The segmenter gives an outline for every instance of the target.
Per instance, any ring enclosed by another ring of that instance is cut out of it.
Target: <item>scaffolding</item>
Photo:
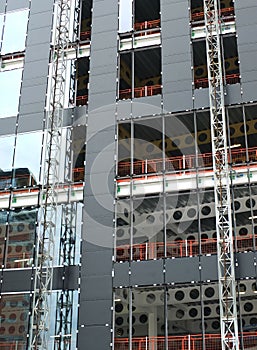
[[[225,115],[224,90],[222,68],[222,57],[220,37],[221,31],[218,4],[218,0],[204,0],[204,13],[206,33],[206,42],[210,108],[211,128],[213,159],[214,181],[215,205],[217,240],[217,248],[219,291],[220,319],[222,350],[239,350],[238,331],[236,301],[236,289],[234,259],[232,221],[231,211],[230,182],[227,152],[226,120]]]
[[[53,37],[50,63],[49,84],[50,88],[49,99],[46,110],[45,131],[45,166],[42,173],[42,187],[38,222],[37,243],[34,268],[34,284],[31,321],[29,344],[29,349],[48,349],[48,334],[50,326],[50,315],[53,272],[54,255],[56,242],[58,235],[57,229],[58,217],[58,191],[60,180],[60,161],[62,137],[63,117],[63,112],[65,97],[65,81],[67,65],[66,52],[70,43],[70,26],[73,0],[55,0],[55,14],[53,26]],[[68,203],[67,208],[64,215],[66,228],[64,236],[59,239],[63,242],[62,247],[65,251],[62,255],[63,263],[69,254],[71,247],[67,248],[66,240],[73,246],[73,240],[67,237],[74,228],[73,221],[75,205]],[[63,324],[63,317],[70,317],[70,304],[66,299],[61,304],[63,311],[61,315]],[[62,337],[65,343],[65,336],[61,333]],[[65,311],[66,306],[68,311]]]

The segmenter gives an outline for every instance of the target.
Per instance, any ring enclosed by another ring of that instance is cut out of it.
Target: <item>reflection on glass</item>
[[[8,136],[6,137],[0,137],[0,171],[3,171],[10,170],[12,167],[13,152],[14,142],[14,136]],[[0,186],[1,188],[1,184]]]
[[[23,11],[7,12],[6,17],[4,29],[3,42],[1,53],[4,54],[21,51],[25,50],[25,43],[27,28],[28,14],[28,10],[21,10]]]
[[[14,166],[15,169],[27,169],[27,175],[31,174],[30,179],[26,181],[26,175],[24,178],[24,183],[19,185],[19,187],[35,185],[35,181],[38,182],[39,178],[40,163],[41,157],[42,133],[43,132],[32,132],[34,133],[22,134],[18,134],[17,139],[15,155]],[[31,150],[33,150],[33,156],[31,156]]]
[[[0,308],[1,315],[0,322],[0,332],[1,336],[0,341],[0,349],[11,349],[26,350],[26,343],[27,335],[29,307],[30,304],[29,299],[29,294],[18,294],[16,295],[5,295],[1,297]]]
[[[31,266],[32,262],[33,252],[33,248],[35,232],[36,224],[35,224],[37,216],[37,210],[28,208],[21,210],[16,210],[11,212],[9,217],[7,229],[8,231],[8,241],[6,263],[6,268],[23,268]]]
[[[0,38],[2,38],[2,32],[3,28],[4,16],[3,14],[0,14]]]
[[[119,33],[127,32],[132,30],[132,0],[120,0],[119,15]]]
[[[1,72],[0,75],[0,86],[2,87],[0,97],[0,118],[17,115],[18,110],[19,98],[22,73],[22,69],[16,69],[16,70]]]

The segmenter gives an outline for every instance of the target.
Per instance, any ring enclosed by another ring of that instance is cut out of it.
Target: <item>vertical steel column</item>
[[[217,0],[204,0],[204,11],[206,35],[207,64],[208,68],[209,93],[211,126],[214,179],[215,206],[216,218],[218,271],[219,283],[220,324],[221,330],[222,349],[226,350],[230,349],[239,350],[236,299],[236,290],[233,243],[233,238],[229,173],[227,151],[227,143],[223,80],[222,69],[222,58],[220,38],[221,31]]]
[[[34,269],[34,292],[33,296],[29,348],[32,349],[48,349],[48,333],[50,325],[50,306],[51,302],[50,297],[52,290],[53,266],[54,253],[57,234],[57,218],[58,188],[60,180],[60,164],[61,140],[63,121],[63,110],[65,95],[66,51],[69,44],[69,38],[71,11],[71,0],[55,0],[55,17],[53,27],[53,41],[52,54],[50,62],[51,66],[51,70],[49,74],[50,93],[49,100],[49,104],[46,109],[45,167],[43,171],[39,221],[39,225],[37,235],[37,248]]]

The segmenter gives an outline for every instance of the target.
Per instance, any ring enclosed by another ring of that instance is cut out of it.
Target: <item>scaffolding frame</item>
[[[213,159],[214,181],[215,210],[216,218],[218,271],[219,287],[220,322],[222,350],[239,350],[238,331],[236,301],[236,287],[234,257],[231,206],[230,183],[230,176],[228,164],[228,159],[225,109],[224,94],[224,87],[222,69],[221,28],[219,15],[218,0],[204,0],[204,13],[206,33],[206,46],[208,73],[209,93],[211,128]]]
[[[48,334],[50,326],[51,296],[52,292],[53,272],[53,265],[56,240],[58,236],[58,189],[60,181],[60,162],[62,138],[63,116],[63,111],[65,99],[65,75],[67,67],[66,52],[69,46],[70,42],[69,36],[70,32],[71,10],[71,0],[55,0],[55,15],[53,23],[53,36],[50,61],[49,86],[50,87],[49,100],[46,107],[45,134],[45,142],[44,146],[45,156],[45,166],[43,170],[41,195],[38,222],[37,242],[34,266],[34,284],[30,333],[29,345],[29,349],[39,349],[46,350],[49,348],[48,343]]]

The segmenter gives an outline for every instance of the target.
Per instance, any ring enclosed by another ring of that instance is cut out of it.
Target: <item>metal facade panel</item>
[[[131,116],[132,112],[132,105],[131,100],[125,100],[123,101],[118,101],[117,104],[117,119],[120,120],[125,118],[129,118]]]
[[[255,267],[256,261],[256,254],[253,253],[255,252],[249,252],[247,253],[240,253],[236,254],[236,259],[237,263],[235,271],[237,280],[238,278],[242,279],[247,277],[252,278],[256,278],[256,265]]]
[[[142,261],[132,262],[131,265],[131,284],[132,286],[137,285],[147,285],[160,284],[164,283],[163,260],[151,260],[149,261]]]
[[[18,118],[20,118],[19,128],[18,130],[20,133],[25,132],[40,130],[42,130],[43,126],[43,120],[42,115],[43,115],[40,111],[39,113],[35,113],[26,115],[22,115]]]
[[[47,11],[51,11],[53,10],[53,6],[54,0],[43,0],[45,1],[39,0],[33,0],[32,3],[31,10],[31,14],[43,12]]]
[[[46,86],[45,84],[43,85],[35,85],[31,87],[23,87],[22,92],[20,103],[25,105],[26,104],[31,103],[32,101],[36,103],[39,102],[41,102],[43,99],[45,102],[46,90]]]
[[[199,264],[199,259],[198,257],[194,257],[192,258],[185,258],[167,259],[165,264],[166,274],[166,283],[179,283],[183,282],[188,283],[193,281],[195,282],[200,281]]]
[[[192,98],[192,81],[191,60],[190,45],[188,3],[187,1],[179,2],[170,0],[170,1],[161,0],[162,42],[162,60],[163,64],[162,68],[163,76],[163,106],[164,110],[173,112],[183,110],[192,109],[193,105]],[[181,80],[183,87],[183,93],[179,92],[181,91]],[[181,55],[182,60],[178,60],[178,55]],[[171,58],[174,54],[175,58]]]
[[[228,105],[238,103],[239,100],[240,102],[241,96],[241,88],[240,84],[235,84],[233,85],[227,85],[226,87],[225,104]]]
[[[84,349],[107,350],[110,346],[112,339],[111,335],[110,326],[109,326],[103,325],[105,326],[87,326],[79,329],[78,345],[78,349]]]
[[[205,282],[206,281],[217,281],[218,279],[218,271],[217,269],[218,265],[217,260],[217,256],[215,255],[211,255],[213,256],[202,256],[201,259],[201,280]]]
[[[114,273],[113,286],[116,287],[125,286],[129,286],[129,263],[127,262],[123,262],[125,263],[115,263],[114,266]]]
[[[26,270],[18,271],[14,271],[16,270],[10,271],[5,271],[3,277],[3,281],[2,292],[8,293],[9,292],[22,292],[30,290],[31,282],[31,269],[24,269]]]
[[[52,27],[52,20],[53,16],[52,11],[48,11],[46,12],[34,14],[35,15],[31,16],[29,22],[30,30],[33,30],[38,29],[44,27]]]
[[[45,79],[47,79],[48,69],[48,60],[36,60],[38,61],[28,62],[27,61],[26,67],[25,65],[23,76],[23,80],[27,79],[31,79],[39,77],[45,77]]]
[[[87,252],[85,255],[85,265],[87,266],[87,270],[86,271],[82,271],[82,275],[83,277],[84,273],[88,276],[100,276],[104,275],[111,276],[112,272],[112,268],[111,264],[103,264],[103,261],[109,260],[111,255],[112,257],[112,252],[109,248],[105,250],[97,252],[97,256],[95,256],[96,252]]]
[[[144,97],[132,100],[132,106],[131,104],[132,110],[132,117],[147,116],[151,116],[155,114],[160,114],[162,110],[162,102],[161,95],[156,95],[154,96]]]
[[[37,45],[39,43],[49,43],[50,41],[51,29],[50,25],[49,27],[44,27],[36,29],[30,30],[29,33],[27,41],[27,46]]]
[[[112,278],[111,274],[107,275],[104,275],[100,274],[97,276],[84,276],[81,280],[81,288],[86,291],[85,295],[81,295],[81,301],[86,300],[96,301],[99,300],[112,300]]]
[[[204,88],[206,89],[198,89],[194,90],[194,107],[197,109],[204,107],[209,107],[209,89],[207,88],[208,89]]]
[[[103,325],[110,324],[112,319],[112,301],[111,299],[109,300],[94,300],[96,301],[88,300],[82,300],[81,299],[79,313],[80,311],[79,321],[81,325]],[[83,287],[82,291],[86,291]],[[104,285],[102,285],[101,288],[104,288]],[[84,293],[80,295],[82,296]]]
[[[0,118],[0,133],[1,137],[3,135],[14,134],[16,125],[16,117],[10,117],[6,118]]]
[[[43,113],[45,105],[45,103],[43,99],[42,101],[41,101],[37,103],[24,104],[20,104],[20,108],[19,109],[20,115],[33,114],[42,112],[42,119],[43,117]],[[32,101],[34,100],[32,99],[31,99]]]
[[[11,11],[21,9],[30,7],[29,6],[29,1],[27,0],[18,0],[20,1],[14,0],[8,0],[7,5],[7,11]],[[2,1],[3,3],[3,0]]]

